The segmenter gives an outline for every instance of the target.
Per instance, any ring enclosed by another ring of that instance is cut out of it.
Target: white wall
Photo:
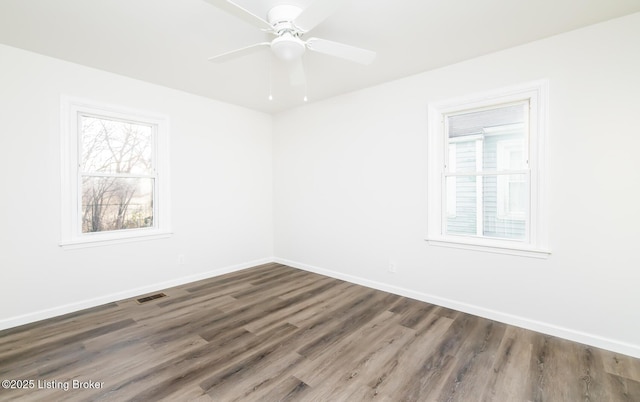
[[[637,253],[640,223],[640,128],[640,13],[626,17],[292,110],[274,117],[275,253],[279,261],[466,311],[640,357],[640,258]],[[424,240],[426,232],[426,141],[427,103],[545,78],[550,80],[550,234],[552,257],[544,260],[428,246]],[[389,260],[396,261],[398,273],[388,273]]]
[[[271,116],[12,48],[0,45],[0,248],[0,329],[197,279],[271,260],[273,255],[272,193],[272,151]],[[170,120],[171,212],[174,236],[166,239],[73,250],[60,249],[59,245],[61,228],[60,179],[60,98],[61,94],[167,115]],[[178,265],[178,254],[185,255],[185,265]]]

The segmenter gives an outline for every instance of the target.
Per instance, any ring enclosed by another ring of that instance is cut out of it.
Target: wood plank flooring
[[[126,401],[456,401],[630,401],[640,402],[640,360],[549,336],[277,264],[269,264],[162,291],[168,296],[141,305],[129,299],[0,332],[0,380],[28,380],[18,389],[0,388],[1,401]]]

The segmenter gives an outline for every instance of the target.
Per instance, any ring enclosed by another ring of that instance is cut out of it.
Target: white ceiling
[[[272,57],[268,50],[221,64],[207,62],[208,57],[272,38],[251,25],[212,6],[202,0],[0,0],[0,43],[208,97],[271,113],[295,107],[303,103],[304,87],[289,84],[286,65]],[[315,36],[377,51],[378,55],[373,64],[364,66],[307,51],[303,58],[307,79],[307,93],[311,102],[435,68],[628,14],[640,11],[640,0],[345,0],[343,6],[310,33]],[[314,0],[236,0],[237,4],[264,18],[269,8],[282,3],[307,6]],[[268,101],[270,81],[275,100]]]

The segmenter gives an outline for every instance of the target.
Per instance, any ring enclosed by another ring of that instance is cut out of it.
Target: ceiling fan
[[[316,52],[340,58],[365,65],[371,64],[376,56],[376,52],[328,40],[313,37],[304,39],[305,35],[338,9],[345,0],[317,0],[304,10],[297,6],[288,4],[276,5],[267,12],[266,20],[254,14],[229,0],[203,0],[263,30],[276,36],[271,42],[263,42],[220,54],[209,58],[212,62],[223,62],[250,54],[270,47],[273,53],[280,59],[287,61],[300,60],[306,49]]]

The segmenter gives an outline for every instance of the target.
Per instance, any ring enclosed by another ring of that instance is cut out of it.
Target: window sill
[[[432,238],[426,240],[428,244],[434,246],[454,248],[493,253],[512,255],[526,257],[544,259],[548,258],[551,254],[551,250],[541,249],[536,249],[531,247],[521,246],[517,244],[506,244],[503,242],[484,242],[469,240],[463,240],[447,238]]]
[[[155,231],[143,233],[138,232],[114,235],[113,234],[95,235],[88,235],[85,237],[63,241],[58,244],[64,249],[76,249],[111,245],[159,239],[171,237],[172,232],[168,231]]]

